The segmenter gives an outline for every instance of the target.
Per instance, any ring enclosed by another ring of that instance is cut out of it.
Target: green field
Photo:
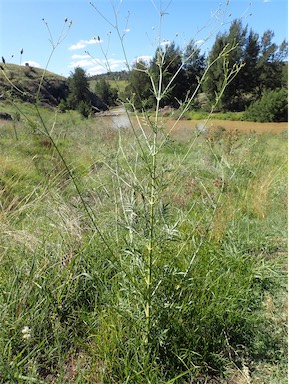
[[[125,80],[120,80],[116,79],[115,81],[113,80],[107,80],[111,87],[117,89],[120,95],[121,94],[124,92],[129,83]],[[94,92],[96,83],[97,83],[97,80],[89,80],[89,85],[92,92]]]
[[[28,105],[18,104],[18,110],[3,104],[0,108],[18,117],[12,121],[0,121],[0,383],[173,383],[287,383],[287,269],[287,134],[229,132],[220,128],[200,134],[191,129],[184,131],[178,137],[178,125],[170,135],[166,135],[161,118],[158,122],[140,115],[132,120],[132,127],[118,130],[108,126],[105,119],[82,119],[76,110],[61,114],[48,110],[38,110]]]

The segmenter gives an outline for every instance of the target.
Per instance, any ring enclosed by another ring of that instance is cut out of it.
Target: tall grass
[[[24,123],[16,141],[13,135],[13,126],[6,126],[7,137],[0,137],[6,148],[1,173],[1,286],[0,307],[1,331],[0,377],[3,382],[98,383],[141,383],[206,382],[209,376],[224,375],[230,368],[238,369],[249,381],[257,362],[264,361],[284,367],[285,345],[284,309],[280,300],[285,274],[283,261],[286,248],[286,143],[283,136],[230,133],[224,131],[192,132],[185,138],[178,139],[177,130],[180,119],[168,129],[161,117],[159,103],[168,90],[162,87],[164,51],[159,50],[159,82],[151,84],[158,104],[153,115],[136,111],[132,103],[127,113],[132,127],[125,129],[110,129],[92,119],[84,122],[73,112],[68,115],[43,114],[38,105],[22,114]],[[239,68],[227,69],[226,84]],[[279,305],[279,311],[273,319],[269,312],[274,306]],[[227,56],[224,49],[220,61]]]

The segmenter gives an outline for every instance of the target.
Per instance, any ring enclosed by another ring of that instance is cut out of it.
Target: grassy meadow
[[[21,114],[6,104],[4,109],[18,118],[0,123],[0,383],[205,383],[287,383],[287,158],[287,134],[233,131],[217,128],[200,133],[192,129],[180,130],[181,120],[169,135],[165,118],[155,122],[152,117],[137,116],[131,119],[131,127],[116,129],[103,118],[82,119],[76,111],[58,113],[24,104],[18,104]]]

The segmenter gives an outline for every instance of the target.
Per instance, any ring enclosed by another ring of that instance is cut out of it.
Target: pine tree
[[[68,79],[69,95],[67,101],[68,107],[72,109],[78,109],[81,104],[81,110],[87,110],[87,106],[91,106],[89,86],[88,80],[85,71],[81,68],[75,68],[74,74],[73,72]],[[85,103],[86,108],[83,107]]]
[[[283,76],[284,66],[286,65],[285,61],[287,61],[288,47],[287,42],[283,41],[279,46],[271,41],[274,36],[274,32],[270,30],[266,30],[262,36],[260,46],[260,55],[258,63],[259,71],[260,71],[258,92],[260,97],[265,91],[277,89],[282,87],[283,83]]]
[[[208,97],[211,104],[214,104],[216,100],[216,95],[220,92],[224,78],[224,59],[219,57],[223,51],[226,46],[227,42],[227,38],[226,34],[221,34],[219,33],[216,37],[216,39],[209,53],[207,60],[207,65],[209,68],[203,87],[203,89]]]
[[[170,105],[175,107],[179,107],[179,101],[183,101],[186,95],[187,87],[185,79],[185,70],[183,66],[182,54],[180,48],[176,46],[174,42],[172,42],[164,48],[159,47],[156,52],[151,65],[150,70],[151,75],[156,88],[158,87],[160,76],[162,76],[161,88],[161,101],[160,106]]]
[[[152,84],[149,75],[149,67],[144,61],[140,60],[134,64],[134,66],[129,74],[129,84],[125,91],[125,96],[134,102],[134,106],[139,110],[146,110],[151,108],[155,106],[155,101],[153,97]]]
[[[236,19],[232,23],[230,27],[229,32],[225,38],[225,41],[229,49],[233,49],[229,53],[226,59],[228,62],[228,67],[232,69],[234,65],[239,65],[245,62],[244,52],[244,48],[246,40],[247,32],[247,27],[243,28],[241,20]],[[222,109],[226,111],[238,111],[243,110],[244,106],[244,102],[243,98],[244,94],[244,84],[242,80],[242,71],[240,71],[236,77],[228,84],[221,100]]]
[[[234,65],[243,63],[244,65],[236,76],[228,85],[225,90],[221,99],[220,108],[225,111],[238,111],[243,110],[251,103],[259,99],[265,91],[277,89],[284,87],[287,83],[286,76],[286,70],[287,44],[284,40],[279,47],[272,41],[274,34],[270,29],[263,34],[260,41],[258,35],[251,29],[249,33],[247,31],[247,25],[244,29],[240,20],[234,20],[231,25],[229,31],[218,35],[208,57],[208,65],[214,63],[209,69],[205,84],[204,89],[211,103],[214,103],[216,96],[220,91],[224,78],[224,60],[226,60],[230,69]],[[227,49],[234,48],[227,54],[225,59],[221,58],[217,59],[225,46]]]
[[[187,93],[186,96],[189,97],[194,93],[199,84],[199,81],[204,72],[206,63],[205,60],[205,55],[201,54],[200,47],[199,49],[194,41],[195,40],[191,40],[187,46],[184,52],[183,57],[183,66],[185,73],[185,85],[187,89]]]
[[[110,83],[103,78],[102,78],[96,82],[95,89],[95,94],[100,97],[100,98],[107,106],[111,106],[115,105],[118,96],[117,91],[116,89],[111,87]]]
[[[259,82],[260,73],[260,69],[258,65],[260,50],[259,35],[255,33],[251,28],[245,43],[244,50],[244,58],[245,66],[240,74],[242,82],[242,91],[251,96],[247,98],[248,104],[256,99],[256,92]]]

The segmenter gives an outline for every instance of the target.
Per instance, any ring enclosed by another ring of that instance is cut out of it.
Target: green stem
[[[157,165],[156,150],[157,136],[157,132],[154,133],[152,152],[152,160],[151,175],[150,196],[149,203],[150,207],[149,212],[149,229],[150,227],[149,238],[148,250],[147,269],[146,282],[147,294],[146,307],[145,311],[146,315],[146,343],[150,345],[151,321],[151,314],[152,310],[151,306],[152,302],[152,273],[153,263],[155,236],[155,215],[156,193],[156,171]]]
[[[145,309],[146,319],[146,344],[150,346],[151,340],[151,328],[152,306],[152,273],[154,252],[155,234],[155,215],[156,193],[156,181],[157,159],[157,148],[158,126],[159,112],[162,89],[162,66],[160,63],[159,68],[159,79],[157,93],[156,97],[157,101],[155,116],[155,120],[152,124],[153,134],[153,141],[152,145],[150,149],[150,153],[152,158],[152,165],[150,168],[150,192],[149,207],[150,205],[149,214],[149,229],[150,227],[149,235],[148,254],[147,263],[146,286],[147,290],[146,305]]]

